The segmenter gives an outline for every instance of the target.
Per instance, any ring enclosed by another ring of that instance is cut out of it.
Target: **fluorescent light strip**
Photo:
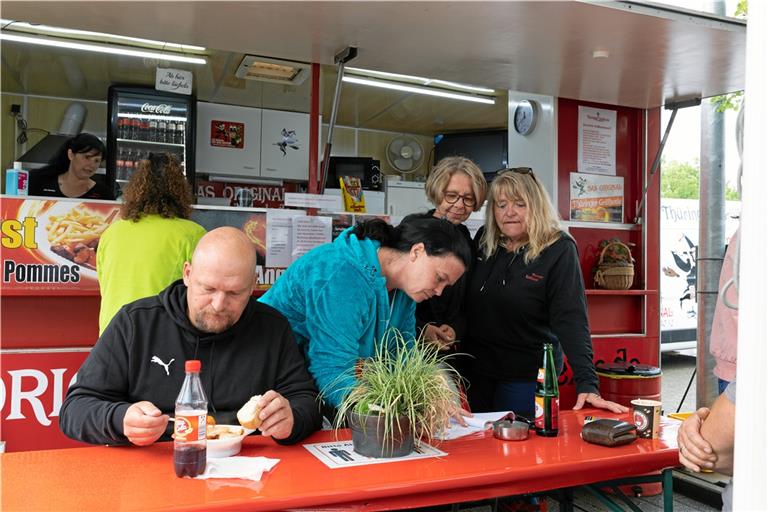
[[[204,47],[175,43],[125,36],[114,34],[72,29],[43,25],[35,25],[28,23],[11,20],[1,19],[0,22],[4,28],[11,30],[16,29],[22,29],[40,33],[65,34],[92,37],[100,37],[152,45],[169,47],[186,51],[194,51],[201,52],[207,49]]]
[[[447,98],[474,102],[486,104],[495,104],[496,99],[472,95],[439,90],[413,85],[407,85],[349,76],[344,76],[342,81],[357,84],[378,87],[388,89]]]
[[[398,74],[366,69],[346,67],[344,71],[370,76],[370,77],[397,80],[412,80],[421,82],[425,86],[433,84],[446,86],[460,89],[471,92],[475,92],[488,94],[492,94],[496,91],[492,89],[434,79],[416,76]]]
[[[27,36],[21,36],[4,33],[0,33],[0,40],[5,40],[37,45],[48,46],[95,52],[136,57],[149,58],[194,64],[206,64],[206,60],[199,57],[190,57],[179,55],[153,51],[148,51],[114,47],[92,43],[80,43]]]

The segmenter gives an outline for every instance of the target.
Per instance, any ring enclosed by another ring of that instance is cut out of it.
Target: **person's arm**
[[[715,470],[725,474],[731,475],[733,471],[733,461],[735,437],[735,386],[733,382],[726,391],[720,395],[713,405],[710,414],[704,421],[701,428],[701,436],[711,445],[713,452],[718,456],[714,466]]]
[[[315,287],[308,291],[304,305],[308,337],[307,362],[310,372],[315,380],[324,400],[336,408],[356,384],[354,370],[360,356],[362,339],[369,331],[375,331],[372,324],[378,320],[374,292],[368,283],[355,283],[353,275],[357,271],[339,267],[322,286]],[[415,321],[412,317],[411,325],[415,325]]]
[[[585,404],[619,413],[628,412],[627,407],[600,398],[598,385],[599,381],[594,366],[591,339],[588,327],[586,296],[575,243],[565,239],[562,253],[551,267],[548,279],[547,296],[550,327],[555,334],[563,349],[573,371],[576,384],[577,399],[574,409],[581,409]]]
[[[273,389],[288,401],[292,418],[292,423],[289,435],[281,439],[277,436],[273,436],[276,442],[283,444],[292,444],[302,440],[321,427],[322,421],[319,404],[317,390],[309,374],[306,369],[305,362],[294,339],[290,326],[285,321],[285,328],[279,342],[277,354],[277,380]]]
[[[698,472],[705,470],[712,470],[717,459],[717,455],[713,452],[712,447],[701,435],[701,427],[704,421],[710,415],[710,408],[702,407],[685,419],[678,430],[677,440],[679,449],[679,460],[682,465],[693,471]]]
[[[575,244],[568,240],[557,242],[563,246],[560,257],[550,266],[546,292],[550,327],[560,343],[574,373],[577,393],[598,393],[598,381],[593,362],[593,354],[587,316],[586,299],[581,271],[579,267]]]
[[[129,367],[126,346],[132,330],[124,310],[121,310],[102,334],[78,372],[76,380],[68,390],[60,411],[59,423],[61,431],[70,438],[88,443],[117,445],[126,444],[130,442],[124,434],[123,420],[131,403],[127,400],[128,378],[127,372]]]

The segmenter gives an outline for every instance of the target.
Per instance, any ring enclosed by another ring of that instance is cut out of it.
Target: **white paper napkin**
[[[280,460],[263,457],[252,457],[234,456],[236,457],[208,459],[204,473],[195,477],[199,479],[218,478],[235,478],[259,481],[263,473],[271,470]]]

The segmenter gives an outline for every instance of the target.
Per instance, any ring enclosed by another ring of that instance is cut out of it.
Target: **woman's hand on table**
[[[615,413],[625,413],[629,411],[627,407],[611,401],[606,400],[595,393],[579,393],[573,410],[580,410],[587,404],[588,404],[596,408],[608,410]]]
[[[169,416],[164,414],[152,403],[148,401],[142,401],[133,404],[127,409],[123,420],[123,433],[132,444],[139,446],[146,446],[152,444],[164,434],[169,421]]]
[[[449,410],[449,416],[447,419],[448,424],[450,424],[450,418],[452,418],[460,425],[465,427],[468,425],[464,419],[466,417],[472,417],[473,415],[471,412],[464,409],[459,405],[453,405]]]
[[[679,448],[679,460],[682,465],[695,472],[700,472],[703,470],[712,470],[717,460],[717,456],[713,451],[712,446],[702,436],[700,432],[703,423],[709,415],[710,409],[704,407],[699,409],[685,420],[680,427],[678,431],[677,441]]]

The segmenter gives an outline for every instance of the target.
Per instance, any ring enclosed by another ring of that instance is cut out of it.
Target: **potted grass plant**
[[[354,451],[372,457],[397,457],[406,455],[412,451],[416,440],[434,438],[446,424],[450,413],[457,407],[460,401],[458,389],[454,382],[459,376],[446,362],[446,356],[440,354],[438,347],[421,339],[407,341],[399,331],[393,329],[377,347],[374,357],[365,360],[358,372],[356,384],[340,403],[334,426],[341,429],[345,424],[352,430]]]

